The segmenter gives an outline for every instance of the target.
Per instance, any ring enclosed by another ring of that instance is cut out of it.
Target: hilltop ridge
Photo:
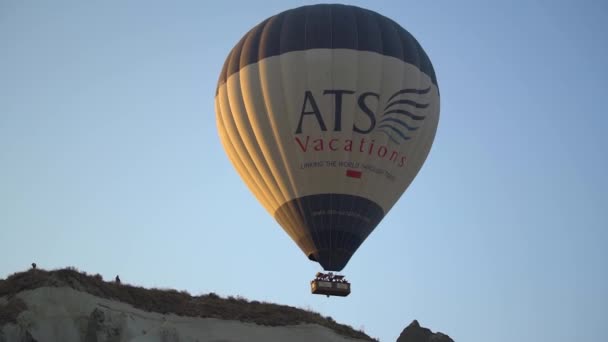
[[[172,289],[149,289],[120,282],[118,278],[113,281],[104,281],[100,274],[91,275],[71,267],[48,271],[35,268],[26,271],[14,273],[5,279],[0,279],[0,342],[60,341],[65,342],[136,342],[158,340],[165,342],[202,341],[322,341],[333,342],[378,341],[362,331],[336,322],[333,318],[305,309],[231,296],[224,298],[214,293],[193,296],[186,291],[179,291]],[[402,331],[397,342],[455,342],[448,336],[423,327],[415,320]]]
[[[252,323],[263,326],[282,326],[304,324],[315,324],[328,328],[342,336],[369,341],[377,341],[363,332],[354,329],[347,325],[337,323],[329,316],[325,317],[318,313],[294,307],[253,300],[251,301],[239,296],[223,298],[214,293],[192,296],[188,292],[171,289],[148,289],[124,283],[118,283],[114,281],[104,281],[100,274],[91,275],[71,267],[55,270],[31,269],[27,271],[15,273],[4,280],[0,280],[0,297],[8,298],[4,306],[0,301],[0,325],[7,322],[14,322],[21,311],[26,310],[25,303],[14,296],[19,293],[44,287],[66,287],[98,297],[129,304],[141,310],[163,314],[173,314],[181,316],[230,320]]]

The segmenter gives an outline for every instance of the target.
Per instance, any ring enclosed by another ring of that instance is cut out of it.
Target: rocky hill
[[[38,341],[159,341],[194,341],[281,340],[286,337],[290,340],[297,340],[296,335],[325,341],[352,340],[370,341],[374,339],[348,326],[336,323],[331,317],[324,317],[317,313],[288,306],[248,300],[240,297],[222,298],[212,293],[199,296],[173,290],[147,289],[114,281],[105,282],[100,275],[89,275],[71,268],[50,271],[35,269],[15,274],[0,282],[0,341],[31,341],[30,337]]]
[[[26,341],[31,342],[61,341],[116,342],[157,341],[161,342],[208,341],[376,341],[370,336],[347,325],[337,323],[330,317],[324,317],[318,313],[289,306],[249,300],[239,297],[224,298],[212,293],[196,296],[174,290],[148,289],[114,281],[104,281],[100,275],[89,275],[72,268],[50,271],[36,269],[14,274],[0,281],[0,342]],[[404,342],[426,342],[427,340],[407,339]],[[412,329],[425,329],[418,327],[409,326],[411,336]],[[440,342],[445,340],[428,340]]]

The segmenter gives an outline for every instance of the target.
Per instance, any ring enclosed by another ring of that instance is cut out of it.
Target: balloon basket
[[[314,294],[330,296],[339,296],[344,297],[349,295],[351,291],[351,284],[341,275],[336,275],[330,272],[328,273],[322,273],[320,272],[316,274],[316,278],[311,281],[311,293]]]

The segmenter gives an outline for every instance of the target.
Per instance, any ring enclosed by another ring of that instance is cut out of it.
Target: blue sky
[[[523,1],[501,2],[406,1],[348,2],[383,13],[401,24],[419,40],[434,64],[441,92],[441,115],[434,147],[414,183],[351,260],[344,272],[353,284],[353,293],[345,299],[310,295],[308,282],[318,270],[255,200],[225,156],[216,131],[213,99],[219,71],[229,50],[248,29],[272,14],[310,2],[302,1],[215,2],[189,1],[24,2],[0,0],[0,278],[26,269],[33,260],[46,269],[71,266],[141,286],[184,289],[194,294],[213,292],[275,302],[316,310],[388,342],[395,339],[411,319],[452,336],[456,341],[481,342],[602,340],[608,321],[608,145],[604,139],[608,122],[605,106],[608,75],[608,6],[602,1]]]

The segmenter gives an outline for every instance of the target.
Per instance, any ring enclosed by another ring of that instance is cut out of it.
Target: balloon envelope
[[[270,17],[249,31],[229,53],[220,75],[215,98],[216,120],[221,142],[234,167],[255,196],[309,258],[320,263],[325,270],[340,271],[411,183],[427,157],[434,139],[439,119],[439,91],[434,70],[429,58],[415,38],[395,22],[377,13],[357,7],[342,5],[313,5],[292,9]]]

